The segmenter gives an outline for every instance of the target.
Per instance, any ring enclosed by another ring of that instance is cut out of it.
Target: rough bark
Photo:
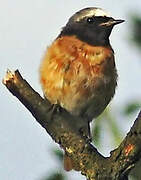
[[[82,134],[80,130],[82,128],[80,124],[84,124],[84,120],[82,118],[73,116],[66,111],[60,107],[59,110],[53,109],[49,101],[43,98],[36,92],[32,88],[27,82],[27,81],[23,79],[18,70],[14,72],[8,71],[3,81],[3,83],[13,95],[17,97],[32,114],[35,118],[38,123],[43,127],[56,143],[58,143],[64,150],[72,159],[74,163],[75,170],[80,171],[89,180],[125,180],[136,162],[140,159],[141,155],[141,111],[139,114],[133,125],[127,135],[121,143],[118,148],[111,152],[110,157],[103,157],[91,143]]]

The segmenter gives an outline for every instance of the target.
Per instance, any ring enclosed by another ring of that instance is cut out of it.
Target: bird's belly
[[[70,71],[64,72],[62,72],[62,70],[54,72],[54,71],[47,68],[48,69],[46,69],[48,73],[45,79],[42,79],[42,85],[44,82],[44,91],[45,95],[49,101],[53,104],[59,104],[69,112],[73,114],[74,115],[79,115],[84,116],[88,119],[91,120],[95,117],[99,115],[105,108],[113,96],[115,91],[116,82],[110,77],[105,77],[105,75],[92,75],[89,70],[88,74],[84,67],[85,66],[83,66],[79,64],[79,69],[76,64],[74,69],[73,65],[70,65],[69,70]]]
[[[110,83],[110,82],[105,85],[105,83],[102,84],[104,85],[100,85],[102,86],[97,88],[99,89],[94,89],[94,92],[92,97],[88,100],[86,102],[82,108],[81,112],[81,116],[85,117],[90,121],[94,118],[95,118],[101,114],[109,103],[113,96],[114,96],[115,92],[115,83]]]
[[[66,109],[74,115],[80,115],[87,118],[90,121],[94,118],[101,114],[106,107],[107,106],[114,95],[115,91],[116,82],[112,82],[112,80],[108,81],[110,82],[105,82],[103,79],[99,78],[94,78],[94,84],[92,84],[92,80],[86,85],[84,82],[79,84],[78,82],[76,83],[77,85],[75,88],[70,86],[69,88],[70,92],[63,93],[64,97],[64,98],[60,100],[60,105]]]

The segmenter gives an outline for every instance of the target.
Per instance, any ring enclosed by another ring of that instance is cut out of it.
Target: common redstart
[[[88,123],[94,118],[101,114],[106,107],[109,103],[115,93],[115,89],[117,85],[117,73],[115,63],[114,52],[110,44],[109,37],[114,26],[120,23],[124,22],[124,20],[117,20],[113,18],[106,12],[102,8],[90,7],[81,10],[77,12],[70,18],[68,22],[59,35],[54,41],[47,49],[43,58],[40,69],[40,78],[42,86],[43,91],[46,98],[53,104],[58,104],[72,114],[76,116],[82,116]],[[71,170],[73,166],[68,156],[66,154],[65,167],[66,170]]]

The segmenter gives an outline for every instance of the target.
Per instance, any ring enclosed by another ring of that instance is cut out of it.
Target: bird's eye
[[[90,24],[94,22],[94,18],[90,17],[88,19],[87,17],[87,22]]]

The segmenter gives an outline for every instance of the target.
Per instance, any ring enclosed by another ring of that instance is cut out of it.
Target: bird
[[[104,9],[96,7],[88,7],[80,10],[70,17],[66,25],[62,28],[60,33],[57,37],[52,43],[46,50],[41,62],[40,69],[40,80],[44,95],[52,104],[56,104],[60,106],[66,110],[71,114],[75,116],[83,117],[84,121],[88,124],[88,129],[86,126],[87,131],[89,131],[89,123],[95,118],[101,114],[107,106],[115,94],[115,90],[117,85],[117,76],[118,78],[115,62],[114,51],[110,43],[109,37],[114,26],[125,21],[121,19],[115,19],[108,13]],[[69,171],[69,170],[74,169],[70,158],[65,153],[65,158],[64,163],[65,169]]]

